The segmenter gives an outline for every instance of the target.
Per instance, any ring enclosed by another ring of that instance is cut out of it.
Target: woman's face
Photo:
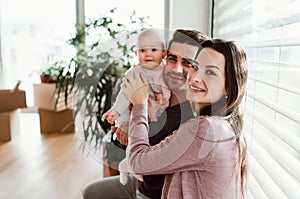
[[[211,48],[204,48],[199,54],[197,58],[194,66],[189,70],[187,78],[188,89],[187,92],[187,99],[192,102],[195,102],[199,104],[199,108],[212,104],[218,101],[222,96],[226,95],[225,90],[225,59],[224,55]]]

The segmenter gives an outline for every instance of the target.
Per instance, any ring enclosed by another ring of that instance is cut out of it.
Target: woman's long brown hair
[[[246,52],[235,42],[231,41],[227,41],[220,39],[214,39],[205,41],[200,45],[204,48],[211,48],[217,51],[225,56],[226,63],[225,64],[225,91],[227,96],[222,97],[220,100],[215,103],[205,107],[200,110],[200,115],[210,115],[227,116],[228,120],[230,123],[236,134],[239,151],[238,165],[240,168],[242,194],[244,198],[247,190],[247,145],[243,131],[243,115],[241,111],[241,103],[246,90],[246,85],[248,74]]]

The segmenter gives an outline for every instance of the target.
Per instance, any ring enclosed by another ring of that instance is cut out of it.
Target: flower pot
[[[46,76],[40,76],[41,83],[54,83],[57,81],[55,80],[49,76],[45,75]]]

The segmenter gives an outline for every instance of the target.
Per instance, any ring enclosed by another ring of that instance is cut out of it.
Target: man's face
[[[169,50],[166,60],[165,72],[164,73],[166,82],[170,90],[175,91],[185,89],[186,87],[185,85],[187,74],[191,67],[191,61],[193,61],[197,52],[198,48],[198,47],[187,44],[185,44],[177,42],[173,42],[170,47]]]

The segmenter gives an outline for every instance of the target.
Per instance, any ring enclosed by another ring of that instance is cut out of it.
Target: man
[[[190,119],[193,115],[189,104],[186,99],[186,91],[185,86],[186,76],[191,66],[191,62],[196,58],[200,43],[209,38],[204,34],[194,30],[185,30],[179,29],[174,32],[173,37],[169,43],[169,44],[164,73],[165,80],[168,87],[171,91],[169,106],[163,114],[158,118],[157,122],[150,122],[149,127],[149,140],[151,145],[154,145],[158,143],[178,128],[180,124]],[[143,181],[138,181],[131,175],[126,185],[122,185],[119,180],[119,176],[108,177],[91,183],[86,186],[83,191],[83,195],[85,199],[89,199],[110,198],[114,199],[121,198],[148,198],[157,199],[161,198],[161,194],[164,181],[164,175],[148,175],[143,177]],[[127,129],[121,126],[117,131],[117,137],[121,144],[127,145],[127,134],[120,129]]]

